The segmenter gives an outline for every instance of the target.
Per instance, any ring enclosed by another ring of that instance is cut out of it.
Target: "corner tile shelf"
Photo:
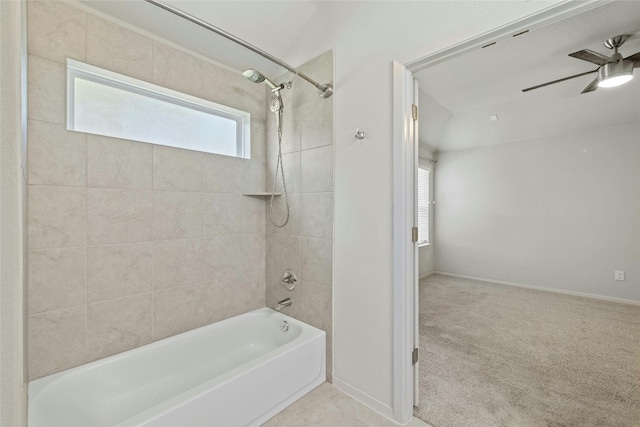
[[[272,193],[270,192],[254,192],[252,193],[243,193],[243,196],[260,197],[271,197]],[[283,194],[281,193],[274,193],[274,196],[280,196]]]

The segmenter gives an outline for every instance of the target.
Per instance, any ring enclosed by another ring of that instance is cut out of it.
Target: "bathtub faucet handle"
[[[287,307],[292,305],[292,301],[289,297],[277,302],[277,304],[275,308],[276,311],[281,311],[282,308]]]
[[[298,280],[296,275],[295,274],[291,269],[287,268],[288,269],[285,269],[282,275],[281,282],[284,287],[289,291],[292,291],[296,286],[297,280]]]

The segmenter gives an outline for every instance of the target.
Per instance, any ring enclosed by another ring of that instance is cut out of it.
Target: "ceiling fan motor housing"
[[[621,57],[618,61],[601,66],[598,71],[598,80],[601,81],[615,77],[619,75],[631,74],[634,67],[634,61],[630,60],[626,60]]]

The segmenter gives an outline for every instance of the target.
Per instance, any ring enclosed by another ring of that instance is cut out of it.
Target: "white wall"
[[[326,5],[325,18],[312,21],[285,59],[294,65],[334,47],[336,52],[335,97],[335,232],[334,271],[334,383],[346,385],[362,398],[389,416],[393,400],[392,319],[393,276],[392,207],[392,59],[404,62],[432,53],[543,9],[557,2],[428,1],[422,2],[331,2]],[[353,136],[357,126],[366,132],[365,140],[356,140]]]
[[[436,217],[436,238],[438,245],[436,270],[521,284],[640,301],[640,124],[630,124],[569,135],[475,149],[440,153],[436,175],[436,196],[438,201]],[[614,282],[614,270],[625,270],[626,282]]]
[[[21,35],[22,23],[21,2],[2,2],[0,4],[0,135],[0,345],[0,426],[20,426],[25,422],[24,364],[23,292],[23,225],[22,192],[26,185],[21,167],[21,69]]]
[[[419,277],[423,277],[429,274],[435,270],[435,253],[433,244],[428,246],[419,247]]]
[[[436,149],[442,147],[442,140],[453,114],[428,94],[421,90],[419,92],[419,109],[421,113],[419,128],[419,136],[420,142],[428,145]]]

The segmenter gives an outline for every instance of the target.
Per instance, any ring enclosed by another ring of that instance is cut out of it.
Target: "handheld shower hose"
[[[255,83],[260,83],[264,82],[271,88],[272,94],[269,103],[270,110],[276,115],[276,122],[278,141],[278,152],[269,208],[269,218],[271,222],[275,227],[282,228],[286,226],[289,220],[290,214],[290,209],[282,158],[282,123],[283,101],[280,92],[285,86],[283,85],[277,85],[267,78],[257,70],[249,69],[243,72],[244,77]],[[283,223],[280,224],[275,221],[273,215],[273,203],[277,186],[278,172],[281,172],[286,208],[286,217]]]
[[[288,198],[288,194],[283,166],[282,155],[282,119],[283,103],[279,91],[276,91],[272,96],[270,100],[270,110],[276,114],[276,122],[278,141],[278,154],[270,200],[269,213],[270,222],[277,228],[282,228],[287,225],[290,215],[290,210]],[[279,224],[273,219],[273,203],[276,190],[279,169],[281,171],[283,188],[284,192],[286,208],[286,217],[283,223]]]

